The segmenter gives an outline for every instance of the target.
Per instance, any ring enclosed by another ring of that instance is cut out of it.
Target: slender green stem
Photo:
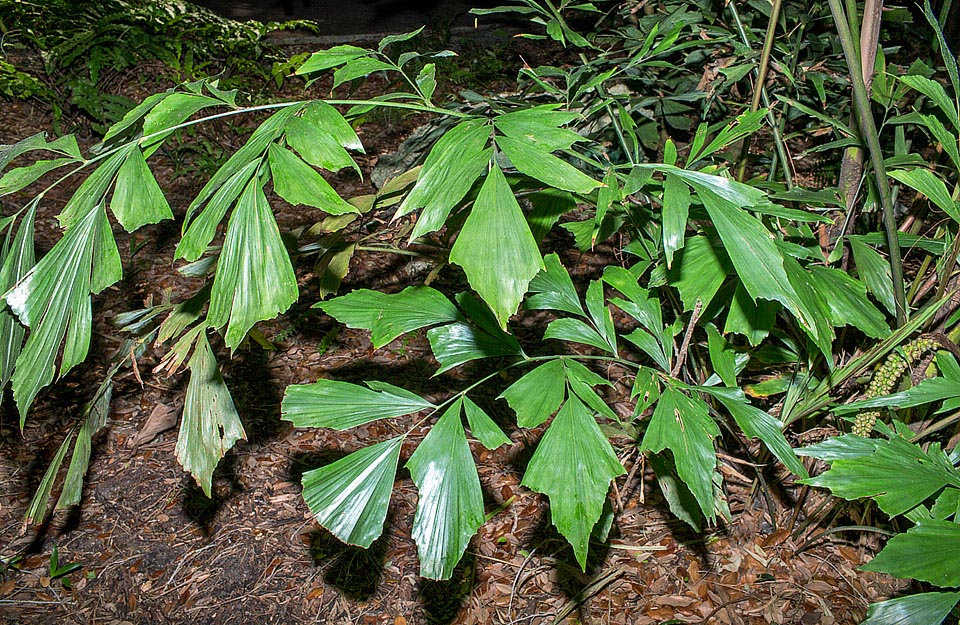
[[[840,38],[850,75],[855,109],[856,109],[862,137],[866,140],[873,167],[877,191],[882,203],[884,222],[889,253],[896,311],[896,322],[898,327],[903,326],[907,319],[907,313],[902,262],[898,238],[898,230],[890,193],[890,187],[884,164],[877,130],[870,107],[870,101],[863,78],[860,58],[856,51],[856,45],[839,0],[828,0],[836,27]]]

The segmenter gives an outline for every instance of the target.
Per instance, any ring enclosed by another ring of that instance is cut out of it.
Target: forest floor
[[[383,379],[440,400],[456,387],[450,376],[431,377],[436,367],[423,335],[398,340],[375,352],[366,333],[346,329],[308,305],[319,299],[308,260],[297,266],[303,303],[260,328],[276,347],[270,351],[253,342],[230,357],[221,350],[220,362],[248,434],[224,459],[215,476],[213,497],[207,499],[175,459],[176,423],[184,398],[185,376],[153,372],[167,348],[158,345],[117,377],[107,429],[97,436],[81,506],[53,514],[43,526],[23,527],[23,515],[50,460],[98,385],[123,337],[111,322],[119,313],[159,301],[168,288],[175,302],[198,286],[176,273],[171,263],[179,225],[168,222],[131,235],[115,229],[125,266],[124,282],[95,298],[95,332],[89,361],[40,397],[22,432],[9,393],[0,411],[0,556],[24,558],[0,576],[0,622],[11,624],[287,624],[446,623],[511,624],[572,623],[641,625],[673,623],[848,625],[862,621],[868,604],[906,590],[902,582],[858,570],[880,547],[870,535],[823,530],[871,522],[859,507],[833,506],[824,494],[799,487],[779,467],[756,465],[757,446],[728,437],[719,456],[732,518],[697,534],[670,516],[651,473],[626,443],[617,446],[629,475],[617,479],[612,497],[618,517],[609,543],[592,545],[588,569],[581,573],[568,546],[552,526],[544,498],[518,485],[540,431],[507,431],[514,443],[491,452],[473,444],[490,520],[481,527],[451,581],[439,583],[419,579],[415,545],[410,534],[417,493],[407,473],[399,474],[383,536],[367,551],[343,545],[317,525],[300,496],[299,476],[365,444],[392,435],[394,424],[377,422],[344,433],[294,428],[278,417],[284,387],[325,377],[350,380]],[[392,152],[423,119],[391,116],[362,127],[364,180],[345,174],[329,178],[345,198],[372,192],[368,176],[382,155]],[[423,280],[422,268],[395,257],[369,255],[355,257],[343,288],[396,288]],[[151,163],[179,218],[208,173],[196,174],[197,163],[174,153]],[[0,105],[0,143],[10,143],[52,126],[51,112],[28,101]],[[55,218],[73,187],[47,195],[36,221],[42,255],[60,235]],[[504,40],[500,54],[512,64],[503,74],[508,80],[522,59],[531,64],[554,61],[548,47]],[[618,253],[613,241],[581,256],[566,254],[565,264],[583,280],[603,256]],[[245,138],[236,126],[219,124],[201,131],[212,144],[235,150]],[[311,225],[319,215],[274,203],[282,231]],[[80,565],[69,576],[51,579],[50,560],[56,546],[60,562]],[[142,77],[154,70],[144,66],[124,83],[128,95],[143,97]],[[87,147],[96,140],[82,118],[65,120]],[[385,239],[398,238],[403,225],[373,216]],[[381,79],[371,79],[357,96],[372,95],[390,87]],[[4,215],[23,205],[26,197],[4,198]],[[810,429],[795,444],[812,442],[831,433]],[[319,83],[308,92],[320,98],[330,86]],[[460,279],[443,271],[439,281]]]

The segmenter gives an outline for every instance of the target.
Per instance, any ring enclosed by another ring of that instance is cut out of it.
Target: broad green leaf
[[[701,530],[703,517],[698,502],[689,489],[677,475],[675,468],[668,458],[659,454],[650,454],[648,458],[649,464],[653,469],[660,487],[671,513],[697,531]]]
[[[558,310],[581,316],[585,315],[575,288],[567,271],[560,262],[558,255],[554,253],[544,257],[544,269],[534,277],[529,286],[529,291],[532,295],[528,296],[524,303],[525,309],[538,310]]]
[[[212,476],[218,462],[237,441],[246,437],[242,424],[205,334],[200,333],[188,365],[191,372],[184,403],[183,415],[175,451],[179,461],[185,470],[191,473],[207,497],[211,497]]]
[[[715,246],[706,236],[696,236],[686,239],[684,247],[676,254],[673,266],[667,273],[668,284],[678,289],[684,311],[693,310],[699,298],[704,306],[708,306],[728,275],[733,269],[729,258],[721,246]]]
[[[628,334],[622,337],[633,344],[646,354],[659,366],[662,371],[669,372],[671,368],[668,358],[661,343],[648,331],[642,328],[638,328]]]
[[[287,143],[307,162],[316,167],[330,171],[336,172],[348,167],[354,169],[358,175],[362,175],[360,168],[353,158],[341,144],[341,140],[350,141],[349,137],[343,136],[339,139],[327,129],[309,121],[303,117],[290,117],[285,126],[285,135]]]
[[[783,426],[781,422],[764,411],[748,403],[742,391],[738,389],[702,388],[703,391],[717,398],[729,412],[747,437],[760,439],[767,447],[793,474],[806,479],[809,474],[786,439],[782,432]]]
[[[663,391],[648,425],[640,447],[641,451],[661,452],[665,449],[671,449],[679,477],[687,486],[696,499],[704,516],[711,520],[715,518],[714,494],[712,478],[716,462],[713,438],[720,435],[720,430],[709,414],[707,406],[702,400],[688,396],[672,386],[666,386]]]
[[[561,216],[576,208],[576,203],[572,194],[555,189],[548,188],[532,194],[527,197],[533,209],[527,214],[527,220],[536,241],[541,244],[543,239],[559,220]]]
[[[483,184],[476,201],[450,252],[450,261],[462,267],[471,286],[490,307],[502,328],[506,328],[507,321],[517,310],[530,282],[544,266],[539,250],[510,187],[498,166],[494,165]]]
[[[515,338],[501,331],[494,334],[476,326],[461,322],[457,322],[429,329],[427,335],[434,356],[441,365],[434,375],[438,375],[455,367],[470,361],[483,358],[521,355],[522,351]]]
[[[206,251],[216,234],[218,226],[228,211],[257,172],[260,165],[259,159],[251,161],[244,167],[237,171],[218,188],[202,212],[193,220],[181,239],[176,249],[174,259],[184,259],[191,262],[197,261]]]
[[[895,307],[890,265],[882,256],[871,247],[861,241],[859,237],[852,236],[848,237],[860,278],[877,300],[891,315],[895,315]]]
[[[520,427],[529,428],[536,427],[548,419],[558,408],[563,401],[565,393],[565,369],[562,359],[555,359],[541,365],[527,373],[502,392],[499,398],[506,400],[517,416],[517,423]]]
[[[956,566],[960,558],[960,525],[954,522],[926,519],[919,522],[905,533],[899,534],[890,539],[880,553],[872,560],[860,568],[864,570],[887,573],[899,578],[910,578],[930,583],[942,587],[953,587],[960,586],[960,567]]]
[[[138,124],[149,111],[160,102],[174,93],[172,89],[165,92],[153,94],[149,96],[130,110],[125,113],[122,119],[110,127],[104,136],[102,141],[103,145],[107,145],[115,138],[119,137]]]
[[[915,507],[947,485],[960,486],[960,473],[952,466],[944,453],[936,445],[927,451],[896,436],[889,440],[877,440],[874,453],[853,458],[842,458],[835,460],[828,471],[804,482],[816,487],[829,488],[834,495],[850,500],[865,497],[873,497],[882,510],[892,516],[905,513]]]
[[[878,447],[883,442],[879,439],[868,438],[850,434],[846,434],[839,436],[833,436],[819,443],[800,448],[796,450],[797,455],[817,458],[828,462],[832,462],[838,459],[851,459],[858,458],[875,453]]]
[[[384,418],[396,417],[436,407],[428,401],[396,389],[372,390],[347,382],[321,379],[312,384],[292,385],[287,387],[281,407],[281,417],[299,427],[323,427],[343,430]]]
[[[232,350],[236,348],[256,322],[273,318],[287,309],[298,298],[298,288],[291,262],[280,235],[279,230],[259,182],[254,176],[248,183],[231,216],[217,267],[207,319],[210,325],[218,328],[228,324],[224,339],[227,346]]]
[[[213,106],[219,106],[223,104],[222,100],[192,93],[173,93],[160,101],[144,115],[142,130],[144,137],[141,141],[142,149],[147,157],[157,150],[164,139],[174,132],[174,128],[202,109]]]
[[[120,151],[110,157],[95,169],[93,173],[85,179],[67,202],[63,210],[57,217],[60,224],[63,228],[68,229],[96,210],[101,203],[117,172],[124,160],[126,155],[125,151]]]
[[[578,113],[555,110],[559,105],[549,104],[519,110],[497,116],[494,120],[494,124],[498,131],[511,138],[531,143],[538,148],[546,152],[569,149],[575,142],[584,141],[585,137],[574,131],[560,127],[581,117]]]
[[[110,203],[110,210],[127,232],[132,232],[144,225],[156,223],[168,219],[173,219],[173,214],[163,192],[149,168],[141,150],[134,144],[117,172],[117,179]]]
[[[939,625],[949,614],[953,608],[960,600],[960,593],[927,592],[897,598],[871,604],[868,608],[867,617],[860,625]]]
[[[662,307],[660,301],[647,290],[639,286],[638,279],[631,271],[619,266],[609,265],[603,271],[603,281],[627,297],[629,302],[615,297],[610,301],[632,316],[651,332],[658,332],[663,328],[662,313]]]
[[[604,303],[603,283],[598,280],[594,280],[589,283],[586,294],[585,301],[588,314],[597,333],[601,335],[607,350],[617,356],[617,337],[610,310]]]
[[[910,170],[892,170],[888,172],[889,176],[926,196],[932,203],[942,210],[956,222],[960,223],[960,206],[951,196],[943,180],[926,168],[917,168]]]
[[[333,88],[355,79],[367,76],[372,73],[380,71],[386,72],[397,69],[392,64],[370,57],[361,57],[356,59],[349,61],[334,72],[334,79]]]
[[[735,352],[732,347],[713,325],[708,323],[705,327],[708,337],[708,354],[714,371],[726,387],[736,387]]]
[[[429,287],[408,287],[399,293],[390,294],[364,289],[360,289],[326,302],[319,303],[317,307],[349,327],[371,330],[371,342],[377,350],[403,334],[420,328],[450,322],[464,320],[454,304],[441,293]]]
[[[886,323],[886,317],[868,300],[866,286],[842,271],[822,266],[813,266],[808,269],[808,276],[814,289],[821,301],[821,306],[834,326],[849,325],[860,330],[872,338],[884,338],[890,334],[890,330]]]
[[[292,152],[276,144],[271,144],[269,148],[269,164],[276,193],[291,205],[303,205],[312,206],[332,215],[338,215],[351,212],[356,213],[357,209],[342,198],[321,175]]]
[[[960,120],[956,105],[947,93],[945,88],[941,83],[926,77],[918,75],[906,75],[899,76],[899,80],[926,96],[935,104],[938,106],[955,128],[960,129]]]
[[[122,272],[119,255],[103,206],[90,211],[71,227],[46,255],[6,295],[6,300],[11,309],[31,331],[16,363],[16,368],[12,379],[15,398],[21,415],[21,426],[36,394],[53,380],[57,355],[63,346],[59,372],[61,377],[85,358],[89,345],[92,317],[90,295],[119,280]]]
[[[39,160],[27,166],[15,168],[5,173],[0,180],[0,196],[6,195],[20,191],[40,178],[47,173],[63,166],[79,162],[74,158],[59,158],[50,160]]]
[[[364,153],[363,145],[352,126],[344,118],[337,109],[321,100],[314,100],[304,108],[300,119],[307,122],[324,133],[333,137],[341,147]],[[289,139],[289,125],[288,121],[288,141]]]
[[[270,144],[282,134],[286,121],[300,109],[301,104],[291,104],[273,114],[256,129],[244,145],[227,160],[201,190],[188,207],[184,220],[183,231],[187,234],[197,210],[209,201],[212,206],[208,206],[208,210],[212,209],[219,214],[221,220],[228,207],[219,206],[225,202],[228,206],[236,197],[247,180],[238,181],[240,172],[255,172],[264,153]],[[229,193],[216,204],[211,200],[231,179],[237,192],[230,197]],[[176,258],[186,258],[190,260],[196,260],[202,252],[191,258],[181,252],[182,241],[178,248]],[[206,248],[208,240],[199,247]],[[213,231],[219,219],[213,224]]]
[[[607,352],[613,353],[612,348],[605,339],[586,323],[578,319],[562,318],[551,321],[544,333],[543,339],[555,339],[580,343],[590,345]]]
[[[415,82],[423,95],[424,99],[429,102],[433,95],[437,85],[436,78],[436,68],[434,63],[429,63],[423,66],[418,74]]]
[[[46,132],[39,132],[13,144],[0,144],[0,172],[16,158],[28,152],[40,150],[51,151],[78,161],[83,160],[75,135],[70,134],[60,137],[50,142],[46,142]]]
[[[740,334],[746,337],[751,346],[758,346],[772,329],[776,320],[776,315],[781,306],[778,302],[773,302],[766,300],[752,300],[740,282],[736,288],[733,298],[730,302],[723,332],[727,334],[732,333]]]
[[[369,50],[351,45],[338,45],[326,50],[315,52],[294,72],[298,75],[302,75],[321,71],[342,65],[357,58],[363,57],[371,53]]]
[[[609,486],[613,479],[625,472],[608,441],[601,431],[588,408],[575,396],[570,396],[563,405],[537,446],[521,483],[528,488],[547,495],[550,501],[552,522],[570,543],[578,562],[585,569],[590,536],[593,528],[600,517]]]
[[[674,175],[665,175],[664,184],[662,214],[662,233],[664,252],[668,270],[672,265],[674,253],[683,248],[691,200],[689,186]]]
[[[809,270],[802,267],[798,261],[792,256],[785,254],[783,258],[783,265],[795,294],[795,304],[787,307],[801,320],[801,326],[807,333],[823,354],[829,358],[832,353],[832,343],[834,336],[833,327],[827,314],[823,310],[819,294],[814,287]]]
[[[419,500],[411,534],[417,544],[421,577],[438,580],[449,579],[473,536],[484,521],[483,497],[476,467],[460,418],[462,401],[458,400],[443,414],[411,456],[406,465],[419,492]]]
[[[34,200],[25,214],[18,228],[17,233],[11,245],[9,230],[4,242],[2,265],[0,269],[0,293],[5,293],[24,277],[35,264],[34,235],[34,224],[38,200]],[[0,311],[0,392],[4,391],[13,374],[15,362],[20,353],[24,343],[25,330],[6,306],[1,306]]]
[[[586,193],[601,186],[601,183],[593,179],[570,164],[529,142],[500,135],[496,140],[497,145],[509,159],[518,171],[551,187],[575,193]]]
[[[407,41],[417,36],[423,31],[424,27],[422,26],[419,28],[410,32],[399,34],[388,35],[381,39],[378,45],[378,51],[382,53],[385,48],[390,45],[396,43]]]
[[[398,437],[360,449],[328,465],[304,473],[302,480],[304,501],[320,524],[345,543],[367,548],[381,535],[386,516],[397,468],[403,437]]]
[[[488,449],[492,450],[504,444],[511,444],[510,440],[498,425],[475,403],[467,397],[463,396],[464,410],[472,435]]]
[[[445,133],[432,148],[425,161],[416,184],[397,211],[397,218],[420,208],[424,208],[411,235],[411,240],[441,228],[450,212],[466,195],[487,166],[492,156],[492,150],[485,148],[489,140],[490,130],[484,120],[475,119],[462,122]]]

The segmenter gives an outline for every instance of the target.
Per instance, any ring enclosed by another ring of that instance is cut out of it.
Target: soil
[[[438,400],[462,383],[451,375],[431,377],[436,366],[422,334],[374,351],[366,333],[345,329],[308,305],[320,299],[308,260],[298,265],[303,303],[260,329],[277,347],[269,352],[253,342],[231,356],[221,349],[218,357],[248,433],[217,468],[213,497],[208,499],[177,463],[175,418],[183,403],[185,376],[153,373],[168,346],[152,346],[137,365],[118,374],[107,428],[97,436],[80,507],[52,513],[42,526],[22,527],[23,516],[47,465],[97,385],[124,336],[110,323],[119,313],[160,301],[166,288],[177,302],[197,287],[170,267],[179,224],[167,223],[130,235],[115,229],[124,258],[125,280],[95,299],[95,333],[89,361],[40,396],[22,432],[8,392],[0,418],[0,555],[24,558],[0,577],[0,622],[11,624],[269,624],[573,623],[646,625],[655,623],[782,624],[853,624],[862,621],[868,604],[905,590],[902,582],[857,570],[879,547],[870,536],[823,530],[870,522],[858,508],[835,508],[822,493],[802,489],[776,467],[756,464],[759,450],[752,442],[727,438],[720,457],[732,518],[698,535],[669,515],[650,471],[623,440],[617,446],[629,475],[617,480],[611,497],[618,512],[611,541],[592,545],[587,572],[581,572],[568,546],[553,527],[543,498],[518,484],[540,432],[507,428],[513,444],[490,453],[472,441],[490,518],[482,527],[450,582],[420,579],[411,529],[417,494],[408,474],[399,474],[383,536],[368,551],[345,546],[317,525],[300,496],[299,476],[370,442],[392,436],[395,424],[378,422],[346,432],[293,428],[278,417],[284,387],[325,377],[348,380],[383,379]],[[380,156],[392,151],[422,120],[404,117],[373,122],[362,128],[364,180],[347,175],[329,178],[345,198],[370,192],[369,175]],[[343,288],[399,288],[423,279],[417,268],[384,255],[355,257]],[[0,143],[9,143],[52,126],[50,111],[26,101],[0,106]],[[179,217],[204,180],[182,163],[160,157],[151,162]],[[54,219],[70,192],[65,188],[47,196],[37,226],[41,254],[60,236]],[[555,50],[505,40],[503,53],[514,63],[554,60]],[[617,249],[610,243],[589,254],[564,258],[577,276],[588,275]],[[275,203],[281,230],[311,226],[319,215]],[[206,139],[236,149],[243,140],[234,126],[208,127]],[[60,562],[80,565],[66,576],[51,579],[50,560],[56,546]],[[120,87],[141,98],[146,94],[143,68]],[[383,236],[396,238],[404,224],[382,221]],[[381,92],[390,86],[373,79],[357,97]],[[23,205],[27,197],[4,198],[4,215]],[[76,128],[85,147],[96,139],[81,122]],[[797,444],[828,436],[830,431],[809,430]],[[490,395],[489,408],[508,423],[505,411]],[[445,270],[438,279],[449,287],[461,279]],[[166,415],[169,428],[142,435]],[[325,96],[330,86],[320,83],[309,93]]]

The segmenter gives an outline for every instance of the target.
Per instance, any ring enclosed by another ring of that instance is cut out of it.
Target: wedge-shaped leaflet
[[[558,408],[564,399],[566,383],[563,360],[558,358],[541,365],[526,374],[505,390],[499,397],[506,400],[517,416],[517,423],[520,427],[529,428],[536,427],[548,419]]]
[[[578,113],[556,110],[560,105],[550,104],[520,110],[497,116],[494,121],[497,130],[511,138],[528,141],[543,151],[550,152],[567,149],[580,140],[584,142],[585,138],[575,131],[559,127],[580,118]]]
[[[420,563],[420,575],[425,578],[442,580],[449,579],[470,541],[484,520],[483,500],[478,474],[460,418],[462,401],[458,400],[443,414],[414,452],[406,465],[419,492],[419,500],[412,535],[417,544]]]
[[[766,412],[749,404],[743,392],[739,389],[734,388],[724,389],[711,387],[699,389],[717,398],[731,414],[746,436],[760,439],[775,456],[793,473],[803,478],[808,477],[808,473],[782,432],[783,424]]]
[[[381,535],[386,516],[397,468],[403,437],[397,437],[359,450],[331,464],[304,473],[302,480],[304,500],[318,522],[340,540],[349,544],[367,548]]]
[[[37,203],[36,199],[28,209],[18,227],[17,233],[11,244],[9,229],[4,241],[2,259],[2,268],[0,268],[0,293],[5,293],[17,283],[35,264],[34,236],[34,223]],[[23,346],[25,330],[6,306],[1,306],[0,311],[0,391],[5,390],[13,374],[15,362]],[[13,227],[12,220],[9,227]]]
[[[877,556],[861,568],[865,570],[887,573],[899,578],[911,578],[930,583],[943,587],[960,587],[960,567],[956,566],[960,558],[960,523],[930,519],[926,519],[919,522],[905,533],[894,536]]]
[[[568,318],[561,318],[551,322],[544,333],[544,339],[556,339],[586,344],[610,353],[614,353],[613,349],[606,339],[590,326],[581,320]]]
[[[689,311],[693,309],[698,298],[705,307],[709,305],[729,274],[733,272],[733,267],[727,254],[719,244],[715,245],[707,236],[694,236],[686,239],[684,247],[676,253],[673,265],[667,273],[668,283],[678,289],[684,310]]]
[[[521,355],[522,351],[515,338],[498,329],[493,333],[475,325],[460,322],[450,324],[430,329],[427,335],[434,356],[440,364],[437,375],[470,361],[484,358]]]
[[[903,409],[960,397],[960,385],[957,380],[943,377],[925,379],[916,386],[897,393],[851,403],[836,408],[834,413],[841,414],[863,410],[879,408]]]
[[[871,604],[868,609],[866,619],[860,625],[936,625],[942,622],[960,600],[960,592],[954,593],[928,592],[901,597]]]
[[[184,259],[191,262],[197,261],[207,250],[217,231],[218,226],[230,208],[236,201],[247,185],[259,170],[260,160],[256,159],[251,161],[244,167],[237,171],[218,188],[204,209],[192,222],[177,247],[175,254],[175,259]]]
[[[478,439],[487,449],[494,449],[504,444],[511,444],[510,440],[497,424],[475,403],[464,395],[464,410],[472,435]]]
[[[672,451],[678,475],[695,497],[705,517],[712,520],[715,516],[713,477],[716,461],[713,438],[720,435],[719,427],[709,415],[707,405],[701,400],[687,395],[679,389],[668,385],[664,389],[652,415],[640,447],[641,451],[661,452],[665,449]]]
[[[287,202],[293,205],[306,205],[318,208],[329,214],[336,215],[353,212],[358,212],[356,208],[342,199],[327,181],[316,171],[292,152],[274,143],[269,146],[269,164],[275,192]]]
[[[374,58],[366,57],[361,57],[348,62],[334,72],[334,79],[333,88],[357,78],[363,77],[375,72],[396,70],[392,64]]]
[[[744,335],[752,346],[758,346],[772,329],[776,320],[776,315],[781,306],[778,302],[773,302],[766,300],[752,300],[741,283],[737,286],[729,305],[729,309],[723,330],[724,334],[734,333]]]
[[[11,194],[21,190],[33,183],[49,172],[69,164],[81,162],[76,159],[65,157],[64,158],[37,160],[29,165],[12,169],[4,174],[0,180],[0,196]]]
[[[683,249],[691,199],[689,187],[677,177],[672,175],[665,175],[663,189],[662,224],[662,237],[665,257],[668,270],[672,265],[673,257],[676,252]]]
[[[307,162],[316,167],[335,172],[348,167],[352,168],[360,175],[360,168],[339,141],[329,130],[309,121],[304,117],[291,117],[287,122],[285,128],[285,137],[288,144]]]
[[[144,137],[141,141],[144,152],[147,156],[153,153],[168,136],[174,132],[173,127],[183,122],[196,113],[205,108],[225,104],[221,100],[194,93],[173,93],[160,101],[144,115],[142,129]]]
[[[496,139],[497,145],[506,155],[517,170],[551,187],[575,193],[586,193],[601,186],[601,183],[593,179],[572,165],[542,149],[535,144],[505,136],[501,136]]]
[[[893,170],[889,172],[889,176],[921,193],[956,222],[960,223],[960,204],[952,198],[943,180],[926,168],[919,168],[908,171],[900,170]]]
[[[608,441],[595,421],[592,411],[575,396],[570,396],[564,404],[540,441],[523,478],[522,485],[547,495],[550,501],[552,522],[570,543],[581,567],[585,569],[590,537],[594,526],[600,517],[609,486],[613,479],[625,472]]]
[[[960,489],[960,472],[952,465],[944,452],[936,445],[925,451],[918,446],[898,437],[873,443],[875,451],[851,458],[836,459],[828,471],[804,482],[810,485],[830,489],[834,495],[850,500],[866,497],[873,497],[880,508],[890,516],[902,514],[909,511],[948,485]],[[805,450],[801,449],[798,453],[805,456]]]
[[[300,104],[293,104],[276,112],[258,127],[243,146],[232,155],[228,160],[211,178],[188,207],[183,226],[184,238],[178,246],[175,258],[184,258],[190,261],[196,260],[205,250],[215,231],[216,225],[223,216],[229,206],[236,198],[246,181],[234,184],[234,188],[239,187],[233,195],[220,196],[218,202],[212,199],[227,182],[236,179],[240,171],[255,171],[270,143],[280,136],[288,119],[300,109]],[[191,236],[192,222],[197,210],[209,203],[208,209],[219,213],[219,217],[210,229],[209,238]],[[191,243],[186,243],[189,238]]]
[[[370,330],[372,346],[378,349],[404,334],[423,327],[456,321],[465,320],[453,303],[441,293],[429,287],[408,287],[399,293],[388,294],[366,289],[360,289],[326,302],[320,302],[315,306],[350,328]]]
[[[604,302],[603,286],[601,281],[595,280],[589,283],[585,299],[586,306],[588,314],[598,334],[602,337],[607,349],[617,356],[617,348],[616,333],[611,314],[609,309]]]
[[[580,316],[586,317],[580,302],[579,296],[567,271],[560,262],[558,255],[554,253],[544,257],[544,269],[534,277],[529,286],[530,294],[524,303],[525,309],[539,310],[546,309],[563,311]]]
[[[350,45],[340,45],[313,53],[296,71],[297,76],[321,71],[335,67],[370,54],[369,50]]]
[[[899,80],[926,96],[940,108],[954,127],[960,129],[960,119],[956,105],[941,83],[921,75],[907,75],[899,77]]]
[[[363,145],[353,128],[334,107],[321,100],[316,100],[311,102],[304,108],[300,119],[310,124],[328,134],[343,148],[360,152],[364,152]],[[290,139],[288,124],[288,140]]]
[[[419,208],[424,208],[410,237],[414,239],[441,228],[450,212],[466,195],[487,166],[492,156],[492,150],[486,148],[490,135],[490,129],[482,119],[463,121],[444,134],[432,148],[422,167],[416,185],[403,202],[397,212],[397,216],[405,215]]]
[[[605,268],[603,274],[603,281],[625,295],[629,301],[613,297],[612,302],[637,320],[646,328],[652,332],[658,333],[663,329],[662,308],[660,301],[647,290],[639,286],[637,277],[629,270],[622,267],[610,265]]]
[[[288,308],[298,298],[298,289],[295,275],[277,225],[258,180],[254,177],[249,181],[230,218],[214,281],[207,320],[214,328],[228,324],[224,340],[228,348],[235,349],[256,322],[273,318]]]
[[[6,168],[8,164],[21,155],[33,151],[41,150],[54,152],[78,161],[83,160],[76,139],[74,135],[65,135],[47,143],[45,132],[39,132],[13,144],[0,144],[0,171]]]
[[[183,413],[175,453],[183,468],[191,473],[207,497],[211,496],[212,476],[218,462],[237,441],[245,438],[244,430],[205,334],[200,332],[188,365],[191,373],[184,404]]]
[[[343,430],[383,418],[397,417],[436,407],[409,391],[383,383],[368,382],[369,389],[347,382],[321,379],[314,383],[302,385],[291,385],[286,390],[281,409],[282,418],[293,423],[296,427],[324,427]]]
[[[149,168],[139,147],[134,144],[117,172],[117,179],[110,203],[110,210],[127,232],[132,232],[147,224],[151,224],[173,218],[173,214],[163,192]]]
[[[450,261],[462,267],[470,284],[494,313],[501,328],[506,328],[507,321],[517,310],[530,282],[544,266],[538,247],[525,220],[523,213],[506,179],[498,166],[494,165],[484,182],[476,201],[450,253]]]
[[[877,300],[891,315],[895,314],[894,296],[890,265],[879,253],[856,236],[852,236],[848,238],[860,278]]]
[[[112,183],[117,172],[126,157],[126,151],[121,151],[111,156],[95,169],[93,173],[84,180],[66,203],[63,210],[58,216],[59,223],[64,229],[68,229],[87,216],[96,209],[103,202],[105,194]]]
[[[103,206],[93,209],[75,223],[44,257],[28,272],[5,297],[10,308],[31,331],[16,363],[16,368],[12,379],[14,394],[21,417],[21,426],[36,394],[53,380],[56,359],[63,343],[59,375],[63,376],[86,357],[90,339],[92,316],[90,294],[98,292],[119,280],[122,274],[121,260]]]

